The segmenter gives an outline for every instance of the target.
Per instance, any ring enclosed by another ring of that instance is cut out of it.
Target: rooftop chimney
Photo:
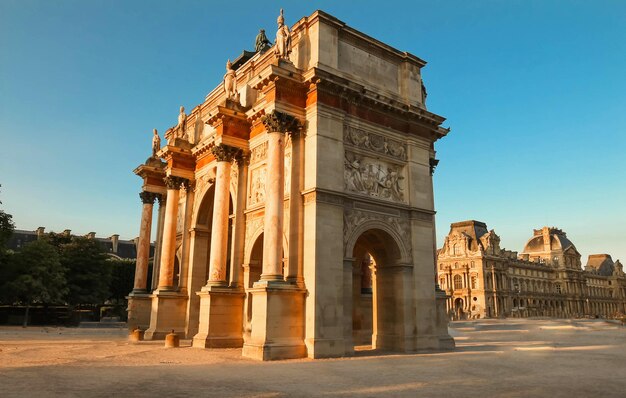
[[[112,249],[113,253],[117,253],[118,249],[119,234],[114,234],[112,235],[111,235],[109,239],[111,240],[112,244]]]
[[[38,239],[42,238],[45,232],[45,227],[38,227],[35,232],[36,232],[37,236]]]
[[[63,231],[63,235],[67,237],[70,237],[71,235],[71,230],[69,229],[67,229]]]
[[[89,232],[86,236],[86,238],[91,239],[95,239],[95,237],[96,233],[94,232]]]

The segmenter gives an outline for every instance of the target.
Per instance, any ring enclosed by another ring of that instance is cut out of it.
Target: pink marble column
[[[215,182],[215,192],[213,212],[209,267],[209,278],[206,285],[226,286],[228,283],[226,276],[228,252],[229,208],[231,167],[231,163],[234,158],[240,151],[238,148],[231,147],[224,145],[219,145],[212,148],[212,152],[215,157],[217,162]]]
[[[167,189],[167,195],[161,254],[159,284],[158,290],[163,291],[170,291],[174,290],[174,269],[176,245],[176,229],[178,209],[181,184],[188,183],[188,179],[174,176],[169,176],[164,179]]]
[[[141,294],[142,293],[147,293],[147,275],[150,251],[150,241],[152,220],[153,206],[157,194],[150,192],[144,191],[139,194],[143,204],[137,252],[135,275],[133,293]]]
[[[284,147],[285,133],[299,129],[299,121],[292,116],[275,111],[263,117],[263,122],[266,128],[268,138],[266,183],[263,248],[263,260],[261,281],[283,281],[283,230],[284,208]]]

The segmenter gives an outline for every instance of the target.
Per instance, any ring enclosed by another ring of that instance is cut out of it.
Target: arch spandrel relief
[[[381,229],[387,232],[394,238],[400,249],[404,261],[411,261],[412,257],[411,230],[407,217],[398,217],[377,213],[355,209],[346,209],[344,212],[344,223],[343,228],[344,250],[347,257],[351,257],[351,252],[358,237],[367,230],[376,228]]]

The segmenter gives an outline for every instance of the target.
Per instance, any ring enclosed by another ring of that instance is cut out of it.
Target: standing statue
[[[284,24],[284,18],[283,9],[281,8],[279,17],[277,18],[278,30],[276,36],[276,44],[275,53],[279,59],[288,59],[289,55],[291,52],[291,37],[289,28]]]
[[[185,110],[183,106],[180,107],[180,112],[178,118],[178,123],[177,127],[178,131],[177,137],[184,138],[185,126],[187,118],[187,115],[185,114]]]
[[[238,101],[236,74],[232,66],[230,59],[226,63],[226,73],[224,76],[224,89],[226,93],[227,98],[234,101]]]
[[[156,155],[157,153],[160,149],[161,145],[161,141],[156,128],[153,130],[152,149],[152,157],[156,158],[157,156]]]
[[[256,37],[255,44],[255,51],[258,52],[263,52],[267,50],[271,45],[271,43],[267,37],[265,33],[264,29],[260,29],[259,33]]]
[[[427,95],[428,95],[423,80],[421,80],[421,89],[422,99],[422,103],[425,107],[426,103]]]

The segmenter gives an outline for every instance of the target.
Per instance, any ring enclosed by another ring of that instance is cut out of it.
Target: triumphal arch
[[[155,129],[152,156],[134,172],[143,178],[141,229],[134,291],[129,296],[129,326],[145,328],[146,339],[158,339],[173,331],[193,341],[193,347],[241,347],[243,355],[263,360],[302,357],[320,358],[350,355],[358,345],[403,352],[445,349],[455,344],[446,331],[445,294],[436,289],[434,215],[432,175],[436,163],[434,143],[449,132],[440,126],[445,119],[427,110],[421,72],[426,62],[415,56],[395,49],[356,30],[320,10],[288,27],[281,11],[273,44],[262,30],[257,37],[255,49],[227,62],[224,80],[187,114],[181,106],[177,125],[166,131],[164,145]],[[153,222],[156,228],[157,248],[150,282],[148,251]],[[152,217],[155,200],[160,206]]]

